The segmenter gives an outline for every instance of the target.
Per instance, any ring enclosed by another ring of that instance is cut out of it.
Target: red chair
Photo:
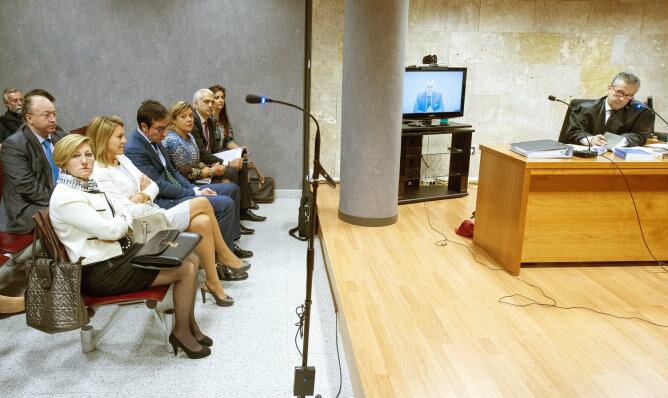
[[[1,265],[7,262],[11,264],[11,260],[20,254],[30,246],[33,240],[33,232],[23,234],[3,232],[0,232],[0,252],[3,258],[0,264]],[[2,186],[4,177],[4,173],[2,168],[2,164],[0,161],[0,199],[2,196]]]
[[[110,317],[100,329],[96,329],[90,324],[83,326],[80,331],[82,351],[86,353],[94,351],[102,338],[118,320],[118,316],[123,309],[144,305],[151,310],[156,319],[164,338],[165,347],[168,352],[172,352],[172,347],[168,340],[174,325],[173,309],[169,309],[162,312],[157,308],[157,303],[163,301],[171,285],[164,285],[126,294],[107,296],[82,296],[91,318],[99,307],[109,305],[115,305],[116,307]],[[58,253],[58,257],[64,261],[69,261],[67,252],[55,233],[51,224],[47,208],[41,210],[33,216],[39,238],[43,248],[50,257]]]
[[[70,129],[70,134],[77,134],[81,135],[86,136],[87,130],[88,125],[85,125],[85,126],[71,130]]]

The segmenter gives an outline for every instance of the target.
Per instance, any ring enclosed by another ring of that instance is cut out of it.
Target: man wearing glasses
[[[4,129],[7,136],[15,132],[23,122],[21,115],[21,110],[23,99],[22,93],[17,88],[8,88],[3,91],[3,102],[7,109],[6,113],[0,116],[0,124]]]
[[[56,129],[57,116],[54,104],[47,98],[37,93],[28,92],[23,100],[22,114],[25,125],[15,133],[8,137],[3,143],[0,153],[4,174],[3,182],[2,201],[0,205],[0,230],[15,233],[28,233],[34,228],[32,217],[39,210],[48,206],[51,194],[57,181],[59,170],[53,161],[52,155],[54,147],[57,141],[67,134]]]
[[[600,99],[575,105],[570,113],[568,134],[569,142],[584,145],[606,145],[604,134],[609,133],[616,134],[624,138],[615,146],[643,146],[647,138],[654,128],[654,114],[634,100],[634,96],[640,88],[640,79],[631,72],[620,72],[613,79],[608,88],[608,94]]]

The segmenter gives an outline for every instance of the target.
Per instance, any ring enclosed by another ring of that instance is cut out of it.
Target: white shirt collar
[[[45,141],[47,139],[51,140],[51,136],[50,134],[45,138],[41,136],[35,132],[31,129],[31,131],[35,136],[38,140],[41,146],[44,140]],[[50,143],[53,145],[53,142]]]
[[[196,112],[198,116],[199,117],[203,127],[206,122],[206,118],[205,118],[199,113],[200,112],[196,110]]]
[[[149,144],[152,144],[152,142],[138,127],[137,130],[144,139],[146,139]]]

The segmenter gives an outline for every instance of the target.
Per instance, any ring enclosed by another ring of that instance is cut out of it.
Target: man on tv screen
[[[441,112],[445,111],[443,104],[442,97],[441,93],[433,90],[434,86],[434,80],[427,80],[425,90],[417,95],[416,98],[413,109],[413,113],[424,113]]]

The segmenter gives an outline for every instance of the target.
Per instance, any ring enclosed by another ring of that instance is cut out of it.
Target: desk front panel
[[[653,255],[659,259],[668,259],[668,235],[664,229],[668,222],[668,169],[650,170],[624,170],[624,177],[616,170],[598,169],[579,174],[574,170],[567,174],[551,173],[547,170],[531,175],[529,190],[521,261],[526,263],[539,262],[651,261],[652,257],[648,251],[642,238],[643,233]],[[636,208],[642,227],[642,234],[636,213]],[[633,195],[634,202],[627,187],[627,183]]]

